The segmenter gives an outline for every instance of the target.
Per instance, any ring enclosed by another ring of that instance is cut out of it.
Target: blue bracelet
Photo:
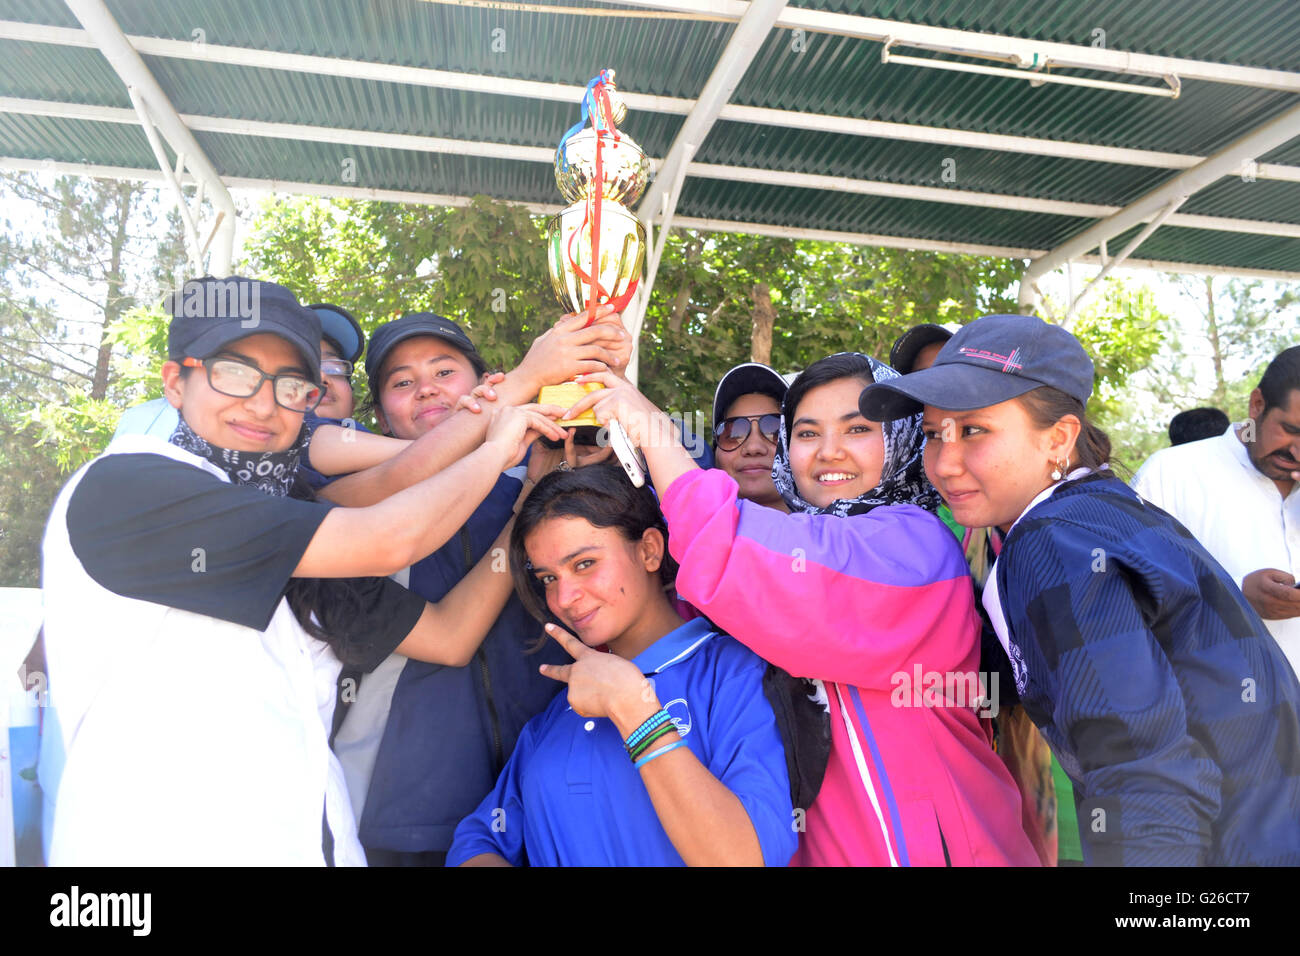
[[[686,741],[679,741],[668,746],[654,751],[638,760],[634,764],[635,768],[639,769],[652,760],[659,756],[677,748],[685,745]]]
[[[672,719],[665,709],[660,709],[629,735],[624,746],[630,750],[654,729]]]

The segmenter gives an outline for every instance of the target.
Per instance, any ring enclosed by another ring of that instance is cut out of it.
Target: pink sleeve
[[[978,643],[978,623],[968,571],[957,541],[937,517],[911,505],[883,506],[861,516],[791,515],[738,499],[736,482],[720,470],[693,471],[676,479],[660,500],[670,530],[670,550],[680,566],[676,587],[680,595],[761,656],[797,676],[889,689],[893,677],[919,665],[925,670],[948,674],[970,666]]]

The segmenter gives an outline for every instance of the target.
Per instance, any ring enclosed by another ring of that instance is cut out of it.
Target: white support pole
[[[785,0],[753,0],[740,19],[703,89],[682,125],[654,181],[647,190],[638,209],[638,214],[647,219],[657,212],[667,188],[676,181],[678,169],[684,169],[691,159],[696,148],[703,144],[709,132],[785,7]]]
[[[650,239],[650,228],[647,226],[647,242],[650,252],[645,281],[638,287],[639,302],[632,315],[629,330],[633,338],[633,350],[629,365],[629,379],[635,381],[639,360],[639,341],[645,315],[655,283],[660,263],[672,225],[675,210],[685,176],[687,163],[678,167],[672,188],[663,197],[664,208],[662,217],[659,223],[657,242]],[[687,144],[688,154],[693,154],[695,146]]]
[[[168,161],[164,148],[157,134],[153,120],[146,104],[135,87],[128,86],[128,92],[149,143],[183,221],[183,230],[192,276],[202,275],[202,252],[199,245],[199,231],[190,211],[180,183],[180,177],[184,169],[183,154],[177,152],[175,171]]]
[[[191,132],[180,119],[161,87],[125,36],[102,0],[65,0],[66,4],[81,23],[91,38],[128,88],[136,88],[148,106],[154,122],[177,154],[184,153],[189,167],[198,179],[205,182],[216,210],[226,214],[218,221],[216,242],[213,248],[210,271],[217,275],[229,274],[233,250],[236,209],[228,190]]]
[[[1116,268],[1124,263],[1141,244],[1165,222],[1187,198],[1183,197],[1173,201],[1138,234],[1117,256],[1113,257],[1083,289],[1076,298],[1073,291],[1071,263],[1067,263],[1067,274],[1071,275],[1070,290],[1070,305],[1060,324],[1069,330],[1082,308],[1096,293],[1101,287],[1102,281]]]
[[[632,320],[633,350],[628,371],[631,381],[638,375],[640,333],[686,174],[698,147],[703,142],[785,7],[785,0],[754,0],[745,11],[673,142],[654,179],[645,193],[637,210],[638,217],[648,222],[659,216],[659,237],[652,247],[645,281],[640,290],[641,300]]]
[[[1158,215],[1175,200],[1179,202],[1227,174],[1239,170],[1244,162],[1277,148],[1300,134],[1300,106],[1294,106],[1267,123],[1230,144],[1197,166],[1174,177],[1115,214],[1104,219],[1030,264],[1021,280],[1020,304],[1025,306],[1031,285],[1041,276],[1078,256],[1090,253],[1098,244]]]

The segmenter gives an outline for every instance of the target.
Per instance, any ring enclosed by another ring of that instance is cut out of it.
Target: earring
[[[1059,481],[1063,478],[1059,466],[1055,467],[1050,476],[1053,481]]]
[[[1051,475],[1052,481],[1060,481],[1064,477],[1064,473],[1068,472],[1068,458],[1063,460],[1058,461]]]

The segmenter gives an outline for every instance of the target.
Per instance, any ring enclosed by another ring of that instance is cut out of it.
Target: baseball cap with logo
[[[235,341],[260,333],[274,334],[286,340],[302,354],[308,376],[314,382],[320,383],[320,354],[321,324],[316,314],[300,304],[292,292],[278,284],[236,276],[221,279],[208,276],[186,282],[181,289],[169,295],[164,304],[172,316],[168,332],[168,355],[173,361],[188,357],[199,359],[211,358]]]
[[[1076,338],[1063,328],[1048,323],[1035,316],[989,314],[963,327],[944,345],[930,368],[866,387],[859,399],[860,412],[869,420],[887,421],[919,413],[925,405],[956,411],[972,410],[1005,402],[1042,386],[1051,386],[1085,404],[1092,393],[1094,364]]]
[[[420,312],[408,314],[379,326],[371,337],[365,361],[366,372],[373,392],[377,384],[376,380],[385,359],[395,346],[410,338],[420,336],[432,336],[443,340],[454,346],[463,353],[475,368],[477,374],[482,374],[485,364],[471,340],[455,322],[430,312]]]

